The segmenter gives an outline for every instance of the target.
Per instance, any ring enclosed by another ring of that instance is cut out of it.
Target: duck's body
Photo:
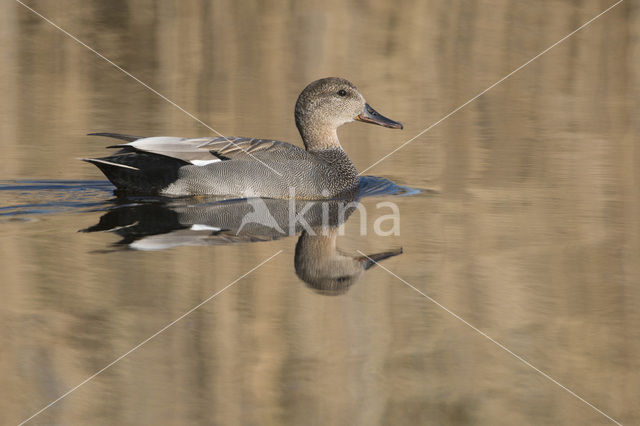
[[[363,97],[351,83],[343,79],[329,78],[311,83],[301,94],[296,105],[296,122],[306,149],[281,141],[232,137],[204,138],[193,139],[170,137],[141,138],[132,136],[108,133],[96,134],[129,141],[112,147],[122,148],[118,153],[107,157],[84,160],[97,165],[117,188],[125,193],[183,196],[200,194],[250,196],[277,198],[315,199],[339,197],[358,188],[358,172],[339,143],[336,128],[349,121],[358,120],[370,122],[388,127],[401,128],[401,124],[381,116],[365,103]]]
[[[250,196],[277,198],[316,199],[342,195],[358,187],[358,177],[356,169],[344,151],[340,149],[328,149],[311,152],[291,144],[279,141],[242,138],[204,138],[192,139],[169,137],[138,138],[128,144],[114,145],[123,149],[114,155],[97,159],[86,159],[100,168],[116,187],[131,193],[182,196],[204,194]],[[100,134],[128,140],[134,138],[126,135]]]

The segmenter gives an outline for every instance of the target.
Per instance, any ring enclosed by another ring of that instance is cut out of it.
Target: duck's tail
[[[186,164],[183,161],[159,155],[140,152],[122,152],[111,156],[99,158],[82,158],[81,160],[93,164],[98,167],[120,192],[124,194],[157,194],[177,179],[178,169]]]
[[[155,194],[159,193],[177,178],[178,169],[188,163],[178,159],[156,154],[138,151],[130,147],[116,145],[112,148],[123,148],[111,156],[96,158],[81,158],[81,160],[96,165],[116,187],[120,193],[129,194]],[[132,142],[143,137],[114,133],[92,133],[89,135],[108,137]]]

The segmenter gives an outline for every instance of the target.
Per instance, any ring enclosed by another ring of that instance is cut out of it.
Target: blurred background
[[[118,238],[108,233],[85,234],[76,232],[97,222],[112,197],[107,183],[88,191],[83,182],[105,181],[100,171],[76,158],[102,155],[110,141],[84,135],[107,130],[138,135],[208,136],[212,132],[22,6],[10,0],[0,3],[0,143],[2,147],[0,206],[1,333],[0,338],[0,423],[16,425],[201,301],[281,249],[283,253],[37,417],[29,424],[462,424],[607,424],[611,421],[479,335],[380,268],[371,269],[345,295],[330,297],[315,293],[296,278],[293,269],[294,239],[224,247],[182,247],[160,252],[102,251]],[[371,233],[378,198],[363,201],[370,214],[369,235],[361,236],[357,220],[350,220],[337,245],[351,254],[403,247],[404,254],[385,261],[384,265],[620,422],[640,423],[640,265],[640,120],[640,7],[631,0],[624,2],[366,173],[428,191],[412,197],[391,197],[401,210],[401,236],[383,237]],[[309,81],[336,75],[353,81],[375,109],[406,126],[401,132],[355,123],[340,128],[341,144],[361,171],[614,3],[610,1],[322,1],[24,1],[30,6],[224,135],[270,138],[300,143],[292,116],[296,97]],[[55,181],[41,187],[31,182]]]

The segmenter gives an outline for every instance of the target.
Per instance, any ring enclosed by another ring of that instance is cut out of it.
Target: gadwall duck
[[[282,141],[235,137],[198,138],[160,137],[139,137],[110,133],[94,133],[93,135],[106,136],[128,141],[127,143],[110,146],[122,149],[109,157],[82,159],[96,165],[117,188],[120,193],[129,194],[180,196],[196,195],[249,196],[276,198],[318,199],[339,197],[357,189],[359,181],[357,170],[341,146],[337,134],[337,128],[346,123],[356,120],[402,130],[402,124],[382,116],[367,104],[363,96],[351,82],[341,78],[333,77],[317,80],[308,85],[298,97],[295,108],[295,121],[306,149]]]

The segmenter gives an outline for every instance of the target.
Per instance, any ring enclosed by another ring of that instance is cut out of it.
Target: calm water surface
[[[304,233],[274,238],[252,229],[223,235],[210,228],[233,227],[229,205],[200,200],[115,200],[111,186],[95,167],[75,159],[103,155],[107,140],[84,136],[88,132],[111,131],[141,135],[206,136],[212,132],[16,3],[0,4],[0,132],[4,165],[0,169],[0,288],[2,292],[0,348],[0,424],[18,424],[271,256],[278,255],[37,416],[28,424],[253,424],[382,425],[613,424],[608,419],[405,284],[403,279],[621,423],[640,424],[640,152],[638,148],[640,83],[640,13],[637,4],[628,0],[367,172],[396,183],[373,179],[360,202],[368,217],[356,212],[342,225],[343,234],[322,242],[329,248],[314,260],[315,246],[300,243]],[[223,134],[271,138],[300,143],[293,121],[293,105],[300,90],[313,79],[337,74],[355,82],[376,110],[405,124],[403,132],[355,123],[340,129],[341,142],[361,171],[609,6],[612,2],[429,1],[392,4],[384,1],[261,3],[43,0],[28,4]],[[390,210],[377,204],[391,201],[400,209],[399,235],[375,235],[374,223]],[[379,267],[350,269],[360,254],[387,254]]]

